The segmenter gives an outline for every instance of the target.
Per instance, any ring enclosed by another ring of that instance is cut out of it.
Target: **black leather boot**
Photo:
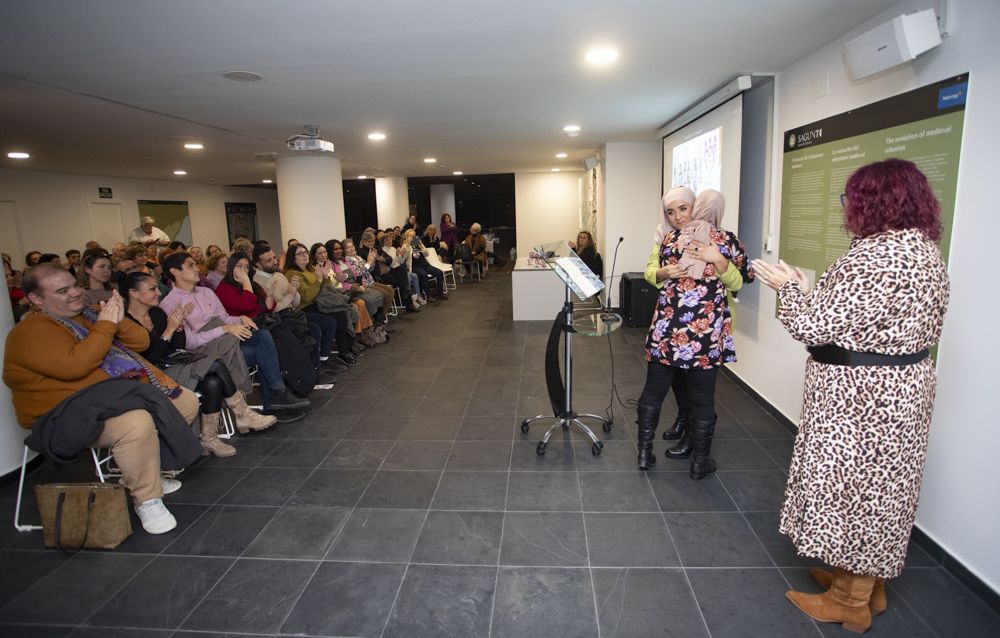
[[[684,413],[679,413],[673,425],[667,430],[663,432],[662,437],[665,440],[673,440],[680,439],[686,431],[688,423],[688,415]]]
[[[693,448],[690,433],[688,429],[685,429],[681,438],[673,447],[668,448],[665,452],[665,457],[675,459],[686,459],[690,457]]]
[[[638,469],[643,470],[648,470],[650,466],[655,465],[656,459],[652,451],[652,443],[658,423],[660,411],[660,405],[653,406],[639,403],[637,407],[638,443]]]
[[[716,462],[709,458],[710,449],[715,427],[715,419],[708,421],[692,420],[689,425],[689,434],[692,445],[692,459],[690,469],[690,479],[699,480],[716,471]]]

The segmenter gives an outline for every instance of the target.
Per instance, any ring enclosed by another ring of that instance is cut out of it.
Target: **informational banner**
[[[911,160],[924,172],[941,204],[942,237],[939,246],[946,260],[950,243],[969,75],[964,74],[785,132],[779,254],[782,260],[809,272],[814,281],[835,260],[847,251],[851,239],[845,230],[841,199],[847,179],[860,166],[890,158]]]

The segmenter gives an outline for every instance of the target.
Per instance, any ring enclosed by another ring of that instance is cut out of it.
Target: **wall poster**
[[[831,263],[845,253],[851,242],[843,226],[843,213],[840,198],[848,178],[859,166],[894,157],[913,161],[927,176],[940,202],[943,233],[938,246],[947,261],[951,235],[969,75],[963,74],[785,132],[783,164],[779,255],[785,262],[802,268],[815,281]]]

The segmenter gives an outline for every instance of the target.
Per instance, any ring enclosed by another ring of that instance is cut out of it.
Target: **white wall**
[[[378,228],[389,228],[398,225],[402,226],[408,217],[409,209],[408,183],[406,177],[384,177],[375,179]]]
[[[996,539],[1000,537],[1000,470],[995,458],[1000,445],[993,402],[1000,373],[1000,359],[988,329],[998,310],[996,296],[984,287],[984,274],[995,271],[995,259],[984,238],[995,237],[1000,230],[996,208],[995,169],[1000,137],[994,110],[1000,102],[1000,41],[994,31],[1000,20],[1000,2],[954,0],[955,26],[951,38],[913,63],[854,83],[846,73],[842,56],[843,42],[895,16],[933,4],[928,0],[908,0],[779,72],[776,85],[776,121],[772,151],[780,163],[783,131],[965,72],[971,73],[950,260],[951,300],[938,360],[939,385],[917,525],[995,590],[1000,588],[1000,552],[996,551]],[[736,322],[738,363],[730,367],[746,382],[795,422],[799,418],[805,349],[790,339],[774,318],[774,292],[763,289],[757,307],[742,303],[738,313],[755,315]],[[829,75],[829,94],[813,100],[810,95],[814,81]],[[778,169],[772,179],[773,202],[780,202],[781,175]]]
[[[16,419],[12,403],[11,392],[5,384],[0,383],[0,477],[19,467],[23,453],[23,441],[28,432],[21,428]],[[7,334],[14,326],[13,313],[10,304],[2,303],[0,309],[0,361],[3,361]]]
[[[121,205],[124,240],[128,232],[139,225],[138,200],[168,200],[188,202],[194,242],[203,247],[212,244],[228,247],[224,202],[257,203],[258,236],[273,243],[281,240],[275,191],[268,189],[228,187],[185,183],[181,181],[148,181],[119,178],[16,170],[0,170],[0,201],[14,201],[21,245],[25,252],[32,250],[62,254],[70,248],[81,248],[92,236],[89,209],[91,203],[117,203]],[[101,200],[98,196],[98,187],[111,187],[114,198]]]
[[[542,173],[515,173],[516,244],[519,256],[527,256],[532,246],[547,242],[575,239],[579,225],[579,197],[578,186],[579,172]]]
[[[604,211],[599,220],[600,230],[598,239],[604,263],[605,276],[610,278],[615,247],[619,237],[624,238],[619,249],[613,281],[606,282],[610,295],[609,306],[618,306],[618,283],[621,273],[644,270],[647,259],[653,247],[653,234],[659,218],[662,152],[659,140],[647,142],[627,143],[608,143],[602,150],[602,165],[604,173]]]

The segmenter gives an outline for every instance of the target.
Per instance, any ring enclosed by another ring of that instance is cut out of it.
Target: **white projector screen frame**
[[[740,94],[662,139],[662,193],[676,186],[689,186],[697,193],[704,188],[715,188],[723,193],[726,201],[726,210],[722,226],[727,229],[735,232],[739,225],[739,204],[743,101]]]

